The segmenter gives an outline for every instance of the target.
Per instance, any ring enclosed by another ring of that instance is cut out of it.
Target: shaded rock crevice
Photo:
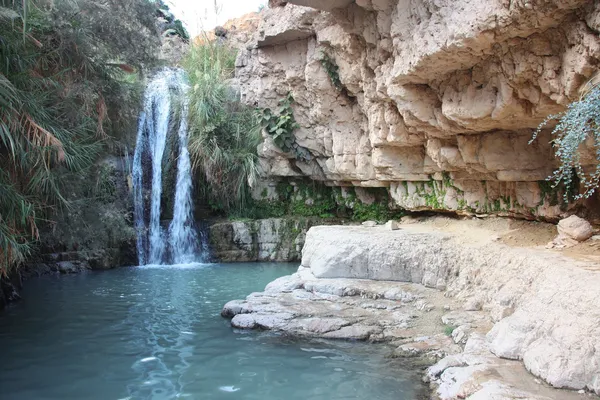
[[[208,236],[211,258],[220,262],[252,262],[256,261],[279,262],[287,262],[300,261],[306,233],[310,227],[326,222],[321,218],[277,218],[223,222],[213,224],[209,227]]]

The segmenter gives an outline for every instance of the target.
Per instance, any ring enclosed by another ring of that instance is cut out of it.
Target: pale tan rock
[[[482,301],[478,298],[476,297],[468,300],[465,304],[463,308],[467,311],[477,311],[481,310],[482,305]]]
[[[245,47],[248,42],[253,39],[260,21],[259,13],[251,12],[240,17],[229,20],[220,28],[225,29],[225,36],[220,38],[221,42],[233,47],[238,48]],[[194,43],[199,44],[212,41],[218,38],[214,29],[210,31],[201,33],[201,34],[193,39]]]
[[[397,221],[393,220],[389,220],[385,225],[385,227],[387,230],[394,231],[400,229],[400,227]]]
[[[600,313],[600,277],[592,264],[587,270],[585,264],[553,253],[528,249],[509,248],[492,240],[468,244],[450,234],[439,232],[423,232],[414,224],[397,231],[359,227],[319,226],[308,230],[301,263],[317,278],[344,278],[394,280],[419,283],[433,289],[441,284],[456,296],[480,299],[482,308],[496,324],[487,336],[490,350],[499,357],[523,361],[527,369],[556,387],[585,388],[600,394],[600,359],[595,349],[600,340],[600,328],[597,323]],[[463,313],[459,319],[441,318],[448,325],[458,326],[469,324]]]
[[[399,231],[354,226],[313,227],[308,233],[301,266],[296,274],[277,279],[266,287],[264,292],[251,294],[243,301],[234,301],[225,305],[222,314],[232,318],[232,325],[244,329],[269,329],[297,336],[397,342],[397,355],[410,356],[426,355],[442,359],[427,371],[440,399],[542,399],[565,400],[590,398],[572,391],[558,390],[539,383],[538,376],[556,388],[567,388],[600,394],[600,362],[597,349],[600,338],[599,318],[600,280],[595,263],[577,261],[552,252],[535,249],[511,248],[494,241],[462,234],[428,230],[421,224],[407,224]],[[457,311],[464,298],[481,300],[482,311]],[[441,334],[448,325],[455,327],[451,338]],[[445,293],[437,289],[440,280],[444,282]],[[455,311],[445,312],[443,307],[449,305]],[[465,345],[462,353],[454,342]]]
[[[296,336],[341,339],[385,341],[408,340],[414,344],[407,347],[407,353],[434,355],[438,358],[461,351],[451,339],[440,333],[442,329],[439,315],[436,309],[428,311],[419,309],[418,305],[425,297],[430,302],[448,302],[440,292],[417,285],[396,282],[374,281],[347,279],[316,279],[307,268],[300,267],[297,273],[277,279],[269,284],[262,293],[254,293],[242,301],[231,301],[224,306],[221,315],[231,319],[232,326],[243,329],[268,329]]]
[[[562,196],[543,190],[539,182],[545,180],[557,166],[547,130],[530,145],[531,133],[548,115],[563,111],[568,103],[579,98],[581,86],[593,76],[600,61],[599,7],[589,0],[565,0],[544,3],[543,7],[534,2],[427,0],[402,1],[394,0],[327,1],[292,0],[285,6],[263,11],[253,46],[243,46],[238,58],[236,73],[243,101],[252,106],[276,109],[278,101],[291,91],[295,99],[294,114],[301,127],[295,133],[298,143],[310,151],[315,160],[308,164],[289,158],[285,163],[273,148],[261,152],[267,177],[305,176],[334,186],[387,187],[396,205],[413,210],[437,209],[479,214],[514,215],[558,220],[563,213]],[[321,59],[325,52],[335,61],[343,90],[336,90]],[[592,142],[583,145],[581,160],[586,167],[596,163]]]
[[[584,241],[588,239],[593,236],[593,228],[589,222],[575,215],[572,215],[569,217],[558,222],[557,228],[560,236],[561,235],[579,242]]]

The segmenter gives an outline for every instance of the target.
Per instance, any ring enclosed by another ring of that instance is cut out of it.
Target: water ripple
[[[214,264],[190,264],[182,266],[146,266],[58,279],[47,277],[29,281],[24,294],[27,300],[0,314],[0,350],[3,366],[0,370],[1,398],[25,400],[49,399],[131,400],[148,399],[157,400],[183,398],[208,400],[235,399],[285,400],[416,399],[422,389],[418,373],[403,370],[399,361],[386,358],[387,349],[355,343],[311,341],[298,342],[280,336],[250,332],[237,333],[219,315],[221,304],[262,289],[271,280],[294,271],[297,266],[283,265],[241,264],[225,266]]]

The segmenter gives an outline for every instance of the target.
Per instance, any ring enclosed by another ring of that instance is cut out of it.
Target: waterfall
[[[139,265],[145,265],[147,261],[148,243],[145,223],[144,210],[144,201],[142,181],[143,181],[142,159],[142,155],[146,150],[146,143],[144,139],[144,134],[146,127],[146,116],[145,111],[141,111],[138,123],[138,129],[133,164],[132,174],[134,202],[134,226],[136,231],[138,262]]]
[[[134,215],[137,238],[138,261],[140,265],[151,264],[162,264],[166,262],[179,263],[188,263],[197,260],[198,238],[194,225],[193,214],[191,164],[188,149],[188,133],[187,120],[189,107],[187,97],[188,86],[183,71],[176,69],[164,69],[158,73],[148,85],[145,93],[143,109],[140,115],[132,174],[134,190]],[[170,135],[173,131],[177,131],[177,142],[178,152],[173,214],[173,218],[167,231],[161,225],[161,201],[163,193],[163,168],[165,152]],[[172,104],[172,98],[177,98],[179,102],[178,107]],[[149,216],[146,211],[149,202]]]
[[[182,101],[181,121],[178,132],[180,151],[178,159],[176,188],[173,218],[169,228],[169,241],[171,248],[173,261],[178,264],[193,262],[198,241],[197,234],[192,223],[191,212],[193,207],[192,196],[191,163],[187,146],[188,138],[187,122],[188,108],[188,103],[185,96]]]

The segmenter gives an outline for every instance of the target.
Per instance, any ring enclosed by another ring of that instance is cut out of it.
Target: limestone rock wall
[[[235,47],[244,47],[245,43],[251,39],[253,34],[257,29],[260,21],[260,12],[251,12],[240,17],[229,20],[223,26],[217,27],[215,29],[202,33],[194,39],[195,43],[200,44],[216,40],[223,40]],[[218,37],[216,34],[216,30],[220,31]]]
[[[555,219],[569,208],[544,180],[556,166],[549,131],[542,132],[539,139],[529,145],[534,130],[548,115],[563,111],[568,103],[579,98],[579,90],[596,72],[600,58],[600,3],[592,0],[487,0],[474,2],[466,0],[367,0],[326,2],[306,0],[290,0],[263,12],[254,40],[245,45],[238,57],[236,73],[244,102],[254,106],[276,110],[278,101],[291,92],[295,100],[294,115],[301,127],[295,131],[296,142],[310,151],[313,159],[305,163],[282,151],[267,136],[259,151],[266,181],[305,176],[336,186],[386,187],[397,205],[414,210],[432,209],[538,217]],[[337,64],[341,88],[336,89],[322,60],[325,53]],[[594,164],[592,147],[583,149],[584,164]]]
[[[303,246],[307,230],[312,226],[326,222],[322,220],[307,218],[275,218],[270,219],[224,222],[211,225],[208,232],[211,257],[221,262],[251,262],[258,261],[283,262],[300,261]]]

